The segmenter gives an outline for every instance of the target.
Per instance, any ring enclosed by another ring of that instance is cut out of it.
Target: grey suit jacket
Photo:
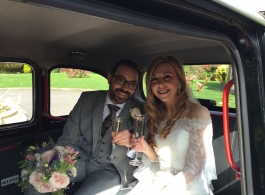
[[[107,91],[95,91],[91,92],[83,92],[80,97],[78,101],[71,112],[66,123],[63,131],[63,135],[58,139],[57,143],[64,145],[68,145],[73,147],[80,151],[79,155],[81,159],[85,161],[90,159],[96,147],[97,142],[99,138],[101,130],[103,114],[104,105],[106,100]],[[136,167],[129,165],[129,160],[127,156],[126,157],[127,148],[122,146],[117,146],[112,155],[118,156],[118,162],[114,164],[120,175],[122,184],[125,188],[129,182],[130,183],[133,178],[133,172]],[[143,105],[139,102],[133,99],[129,99],[126,103],[121,113],[123,117],[123,121],[121,127],[122,131],[124,129],[132,130],[133,126],[127,124],[127,120],[129,116],[129,109],[135,107],[139,107],[143,113]],[[102,139],[103,147],[105,147],[106,155],[110,154],[111,148],[111,131],[110,128]],[[83,140],[80,145],[80,137],[83,136]],[[105,161],[105,159],[103,158],[100,160]]]

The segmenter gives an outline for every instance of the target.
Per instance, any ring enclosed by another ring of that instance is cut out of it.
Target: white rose
[[[55,153],[53,150],[48,150],[50,151],[47,151],[41,155],[42,160],[46,162],[50,162],[50,161],[52,157]]]
[[[36,166],[39,167],[40,167],[41,163],[39,161]]]
[[[28,173],[28,171],[24,169],[22,169],[21,173],[21,177],[26,176]]]
[[[136,107],[136,108],[131,109],[130,112],[132,118],[135,118],[137,116],[142,115],[140,109]]]
[[[67,151],[64,147],[60,146],[56,146],[55,149],[59,152],[60,156],[65,156],[63,155],[67,153]]]
[[[41,156],[40,153],[38,153],[34,154],[34,155],[37,161],[40,161]]]
[[[74,178],[75,177],[77,176],[77,170],[74,166],[71,170],[71,172]]]

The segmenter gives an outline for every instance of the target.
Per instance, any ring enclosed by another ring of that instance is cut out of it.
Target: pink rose
[[[62,156],[67,153],[67,151],[64,147],[60,146],[56,146],[55,148],[59,153],[61,156]]]
[[[74,154],[75,152],[73,148],[72,147],[69,151],[70,154]]]
[[[43,174],[41,172],[33,171],[30,176],[29,179],[29,183],[36,187],[38,187],[41,183],[41,178]]]
[[[32,161],[36,160],[35,159],[35,156],[28,154],[27,156],[26,154],[26,159]]]
[[[79,151],[75,151],[75,152],[76,157],[79,153]]]
[[[41,158],[46,162],[50,162],[50,161],[52,157],[55,153],[53,150],[48,150],[50,151],[47,151],[41,155]]]
[[[74,151],[73,156],[73,158],[76,158],[79,153],[79,151]]]
[[[74,150],[75,149],[68,146],[65,146],[66,151],[71,154],[77,155],[79,152]]]
[[[49,182],[53,188],[58,189],[62,188],[66,188],[70,182],[70,181],[69,177],[65,174],[63,173],[53,172],[50,179],[49,178]]]
[[[57,190],[53,188],[49,182],[45,182],[47,183],[42,183],[36,188],[38,192],[43,193],[53,192]]]
[[[67,155],[68,156],[64,157],[64,160],[69,164],[74,165],[76,163],[72,160],[71,156]]]

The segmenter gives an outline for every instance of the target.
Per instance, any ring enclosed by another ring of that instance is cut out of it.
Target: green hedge
[[[24,64],[23,67],[23,73],[31,73],[31,67],[28,65]]]
[[[10,74],[17,73],[31,73],[32,71],[30,66],[26,64],[22,63],[6,63],[2,62],[2,64],[0,61],[0,73]]]

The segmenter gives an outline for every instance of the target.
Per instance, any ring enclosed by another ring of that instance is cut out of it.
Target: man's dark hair
[[[141,77],[141,71],[136,63],[131,60],[127,59],[123,59],[121,60],[120,60],[117,62],[116,63],[112,68],[110,72],[111,75],[114,75],[119,66],[123,65],[131,68],[132,69],[136,70],[138,73],[138,82],[140,81]]]

